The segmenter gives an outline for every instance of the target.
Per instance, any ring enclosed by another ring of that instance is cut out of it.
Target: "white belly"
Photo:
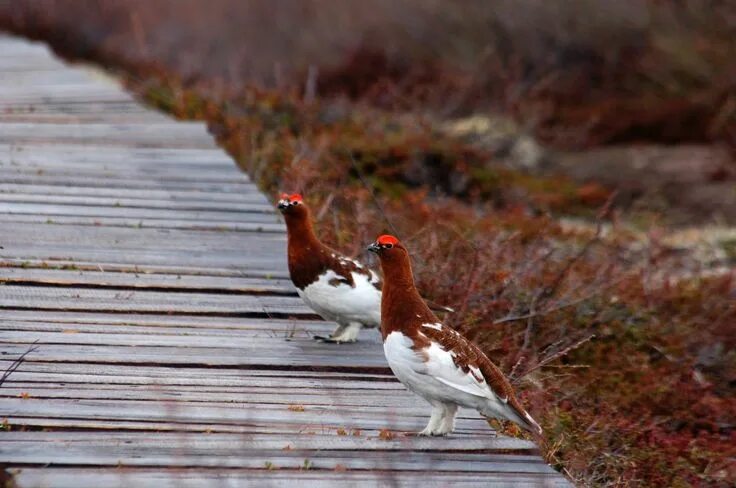
[[[416,351],[412,348],[413,344],[412,340],[401,332],[395,331],[388,335],[384,341],[384,350],[389,366],[396,376],[406,387],[430,402],[452,403],[470,408],[481,409],[496,400],[491,393],[468,382],[468,375],[454,365],[450,353],[433,346],[423,351]]]
[[[373,286],[365,275],[353,273],[354,287],[346,283],[330,284],[330,281],[340,277],[333,272],[329,271],[321,275],[317,281],[309,285],[303,290],[297,290],[300,296],[308,306],[325,319],[341,323],[358,322],[368,327],[376,327],[380,325],[381,292]]]

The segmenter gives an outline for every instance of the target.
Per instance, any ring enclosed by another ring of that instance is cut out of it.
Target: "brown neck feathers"
[[[283,213],[287,226],[288,244],[288,262],[291,279],[297,288],[302,289],[318,279],[324,268],[324,247],[319,241],[313,231],[310,213],[306,206],[301,204]]]
[[[382,323],[381,330],[384,340],[392,331],[399,331],[411,337],[417,334],[419,326],[424,323],[433,323],[440,322],[427,306],[415,287],[409,256],[405,248],[400,245],[380,252],[380,259],[384,277],[381,308]]]

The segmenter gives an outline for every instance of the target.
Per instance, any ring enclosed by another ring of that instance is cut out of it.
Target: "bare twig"
[[[479,250],[474,247],[471,270],[469,274],[464,295],[456,316],[458,319],[464,317],[468,306],[469,298],[477,280],[479,265],[478,267]]]
[[[35,340],[24,353],[11,363],[9,367],[5,371],[0,379],[0,387],[2,386],[9,376],[17,370],[24,361],[26,356],[37,350],[38,348],[37,344],[39,340]]]
[[[493,322],[494,325],[548,315],[549,314],[569,307],[574,306],[591,299],[602,293],[603,291],[616,285],[622,281],[627,276],[624,276],[607,285],[601,289],[596,289],[585,295],[577,299],[556,305],[550,308],[544,310],[534,311],[530,310],[530,312],[525,314],[513,316],[509,316],[498,319]]]
[[[594,236],[589,240],[585,244],[573,258],[567,261],[565,265],[557,274],[551,285],[543,288],[539,291],[536,298],[538,302],[544,301],[552,296],[567,276],[571,268],[575,264],[586,255],[591,247],[596,243],[600,241],[603,227],[603,220],[610,212],[617,193],[613,192],[598,212],[596,219],[596,230]]]
[[[527,370],[517,378],[513,380],[515,382],[532,372],[561,357],[576,349],[582,345],[586,343],[595,337],[595,334],[591,334],[574,343],[559,351],[553,354],[539,362],[534,366]]]
[[[325,200],[323,204],[319,210],[316,215],[316,220],[321,221],[332,203],[336,194],[332,191]]]
[[[312,103],[316,99],[317,91],[317,86],[318,68],[314,65],[310,65],[308,69],[307,78],[305,83],[304,100],[307,103]]]

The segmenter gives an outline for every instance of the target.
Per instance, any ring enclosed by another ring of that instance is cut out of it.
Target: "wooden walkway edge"
[[[215,144],[202,123],[178,122],[143,107],[112,81],[90,68],[67,65],[50,54],[45,46],[0,35],[0,373],[35,343],[37,347],[0,388],[0,465],[13,475],[18,487],[294,486],[569,486],[568,482],[543,461],[534,443],[495,435],[475,412],[461,411],[457,433],[447,438],[416,438],[402,434],[422,429],[431,409],[394,380],[387,367],[376,331],[363,331],[360,343],[337,346],[315,343],[310,336],[331,331],[333,325],[319,320],[299,300],[288,278],[285,256],[285,227],[267,199]]]

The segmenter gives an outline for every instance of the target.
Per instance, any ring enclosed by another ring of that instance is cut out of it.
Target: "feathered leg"
[[[332,343],[356,342],[361,328],[361,324],[356,322],[351,322],[347,324],[339,324],[330,336],[326,337],[322,336],[314,336],[315,339],[323,342]]]
[[[420,432],[419,431],[419,435],[427,436],[431,436],[438,435],[438,430],[440,426],[445,410],[442,404],[432,404],[432,411],[430,419],[425,429]]]
[[[454,431],[455,423],[455,419],[458,409],[458,405],[449,403],[443,405],[443,416],[440,423],[438,427],[438,435],[446,435]]]

